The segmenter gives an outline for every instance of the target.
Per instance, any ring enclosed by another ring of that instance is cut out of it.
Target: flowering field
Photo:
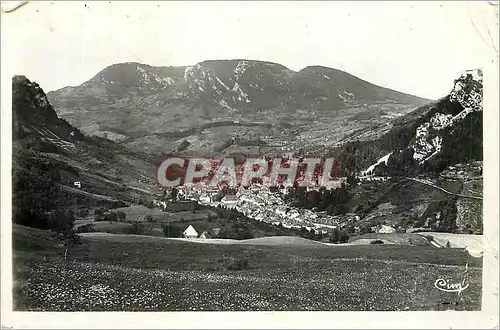
[[[71,311],[114,311],[239,310],[442,310],[446,309],[479,310],[481,300],[481,260],[473,259],[457,249],[435,249],[424,247],[379,246],[317,247],[225,245],[198,244],[163,239],[125,242],[84,239],[83,243],[68,253],[68,260],[63,260],[63,249],[49,233],[16,226],[14,230],[14,305],[16,310]],[[461,282],[465,276],[470,286],[460,294],[443,292],[436,289],[433,283],[440,278],[448,279],[454,283]],[[465,263],[469,268],[465,274]],[[243,264],[237,260],[247,260]]]

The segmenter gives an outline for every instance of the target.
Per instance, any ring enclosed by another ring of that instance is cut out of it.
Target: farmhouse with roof
[[[183,233],[184,237],[187,238],[196,238],[198,237],[198,233],[192,225],[189,225]]]
[[[206,231],[204,231],[200,236],[200,238],[205,239],[210,239],[211,237],[210,233]]]

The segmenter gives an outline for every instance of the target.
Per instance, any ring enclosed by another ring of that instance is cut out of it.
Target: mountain
[[[482,74],[481,70],[467,70],[454,83],[449,95],[435,102],[430,103],[394,120],[391,129],[377,139],[361,141],[354,141],[346,143],[336,150],[336,154],[345,165],[362,174],[391,175],[411,175],[419,173],[438,173],[450,166],[460,163],[467,163],[473,161],[483,161],[482,148],[483,144],[482,133],[482,103],[483,95]]]
[[[47,227],[50,214],[59,209],[66,211],[70,209],[83,217],[90,211],[102,207],[106,208],[122,206],[151,199],[153,182],[154,167],[149,161],[147,155],[129,150],[111,141],[96,137],[89,137],[57,115],[40,86],[23,76],[15,76],[12,81],[13,101],[13,152],[12,156],[13,164],[12,180],[13,188],[13,222],[43,228]]]
[[[186,139],[193,148],[215,151],[221,149],[220,141],[228,142],[242,128],[235,128],[234,123],[247,124],[254,140],[258,137],[272,143],[283,131],[304,130],[303,126],[315,119],[329,125],[328,130],[338,128],[351,116],[366,112],[364,116],[373,121],[388,121],[384,116],[404,113],[430,101],[371,84],[342,71],[320,66],[310,66],[296,72],[276,63],[244,60],[215,60],[201,62],[193,66],[181,67],[155,67],[138,63],[122,63],[109,66],[80,86],[63,88],[49,93],[48,97],[60,116],[87,133],[106,137],[136,149],[157,152],[174,150]],[[208,136],[202,134],[204,129],[208,129]],[[164,149],[159,151],[158,145],[162,145]],[[311,126],[305,130],[315,130]],[[267,124],[259,129],[262,123]]]

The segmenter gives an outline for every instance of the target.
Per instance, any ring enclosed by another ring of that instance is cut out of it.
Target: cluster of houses
[[[210,239],[216,237],[220,232],[220,228],[215,228],[209,231],[203,231],[200,235],[192,225],[189,225],[183,232],[184,239],[185,238],[192,239],[196,238],[203,239]]]
[[[327,233],[329,229],[336,228],[340,219],[337,217],[330,216],[325,213],[320,215],[316,212],[310,210],[294,208],[286,205],[279,194],[271,192],[267,186],[256,184],[248,188],[239,189],[235,194],[225,195],[221,200],[217,201],[212,199],[202,198],[198,199],[198,203],[218,207],[223,207],[229,209],[234,209],[253,219],[277,225],[281,225],[286,228],[300,229],[305,227],[308,231],[314,229],[318,232]]]
[[[316,233],[328,234],[333,229],[338,228],[342,229],[349,225],[353,226],[355,232],[360,232],[359,225],[360,217],[354,214],[348,214],[344,216],[334,216],[328,215],[325,211],[319,212],[311,210],[299,208],[295,208],[285,204],[280,193],[271,192],[265,185],[255,184],[248,188],[240,188],[233,194],[227,194],[220,198],[221,192],[217,189],[203,185],[187,187],[179,190],[178,196],[188,201],[195,201],[200,204],[215,207],[222,207],[228,209],[234,209],[242,213],[249,218],[269,223],[286,228],[299,230],[303,228],[310,231],[314,229]],[[184,236],[188,238],[212,238],[218,234],[206,232],[200,234],[190,225],[185,231]],[[396,231],[393,227],[386,225],[373,227],[372,232],[383,233],[391,233]],[[161,201],[155,201],[155,205],[167,211],[169,202]]]

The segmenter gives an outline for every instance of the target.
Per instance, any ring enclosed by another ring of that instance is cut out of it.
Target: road
[[[478,196],[468,195],[459,194],[451,192],[428,181],[414,178],[405,177],[405,179],[411,180],[419,183],[427,185],[440,190],[448,194],[457,196],[459,197],[468,198],[480,200],[483,200],[483,197]]]
[[[483,200],[483,197],[480,196],[468,195],[459,194],[451,192],[441,187],[440,187],[429,181],[415,178],[407,177],[391,177],[394,178],[410,180],[429,186],[442,191],[447,194],[456,196],[464,198],[468,198],[480,200]],[[386,181],[392,178],[390,177],[378,177],[372,176],[374,177],[362,176],[364,177],[357,177],[363,181]],[[472,178],[475,179],[480,179],[478,178]]]

